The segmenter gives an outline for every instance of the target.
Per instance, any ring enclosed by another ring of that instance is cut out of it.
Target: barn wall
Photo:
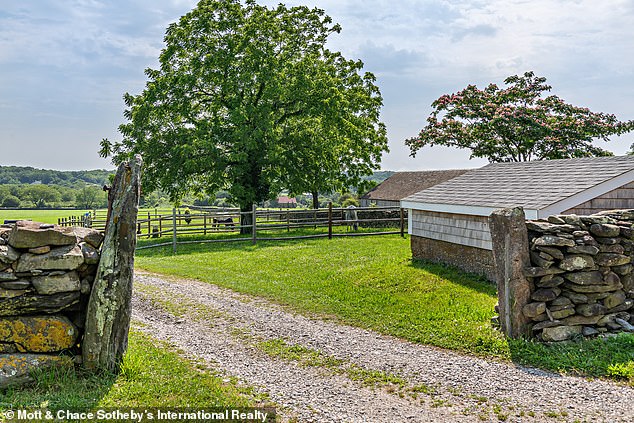
[[[412,253],[414,258],[449,264],[459,268],[465,271],[482,275],[491,281],[495,280],[492,246],[487,217],[467,215],[411,210],[412,215],[411,224],[411,243]]]
[[[634,209],[634,183],[629,183],[625,185],[568,210],[564,211],[562,214],[590,215],[604,210],[627,209]]]
[[[370,207],[374,206],[381,207],[400,207],[400,200],[386,200],[366,199],[362,198],[360,201],[360,207]]]
[[[454,243],[412,235],[411,240],[412,255],[416,259],[428,260],[432,262],[448,264],[456,267],[464,271],[481,275],[491,281],[495,281],[495,269],[492,251]]]
[[[484,216],[465,215],[415,210],[412,210],[412,222],[411,235],[473,247],[486,250],[492,250],[492,246],[491,237],[488,224],[488,218]]]

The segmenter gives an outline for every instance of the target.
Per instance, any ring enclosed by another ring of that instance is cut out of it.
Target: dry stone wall
[[[99,231],[86,228],[73,228],[27,221],[18,221],[15,225],[0,225],[0,388],[29,380],[29,373],[33,368],[55,365],[71,365],[81,357],[81,344],[88,300],[100,257],[99,248],[104,238]]]
[[[531,285],[531,301],[522,308],[523,315],[530,319],[533,335],[544,341],[561,341],[580,336],[590,337],[609,332],[634,331],[633,307],[634,303],[634,210],[615,210],[602,212],[591,216],[561,215],[551,216],[546,220],[527,221],[531,266],[525,269],[525,275]]]

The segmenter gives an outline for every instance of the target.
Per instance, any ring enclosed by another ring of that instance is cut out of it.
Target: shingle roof
[[[280,204],[296,204],[297,202],[296,198],[293,197],[293,198],[286,196],[280,196],[277,198],[277,202]]]
[[[414,202],[502,208],[520,206],[529,209],[539,210],[600,184],[634,169],[634,156],[585,158],[504,163],[494,163],[478,169],[472,170],[448,181],[423,190],[404,199],[404,201]]]
[[[417,171],[413,172],[396,172],[360,198],[372,200],[379,200],[398,201],[408,196],[461,175],[468,171],[468,169],[460,169],[456,170]]]

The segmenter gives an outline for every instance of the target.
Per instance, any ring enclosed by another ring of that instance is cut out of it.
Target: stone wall
[[[104,237],[96,230],[85,228],[73,228],[27,221],[20,221],[11,226],[0,226],[0,388],[29,379],[29,371],[36,367],[60,364],[69,365],[81,359],[81,344],[88,300],[100,257],[99,247]]]
[[[359,227],[366,228],[400,228],[400,219],[401,215],[400,210],[357,210],[357,216],[359,220],[379,220],[377,221],[359,222]],[[408,211],[404,209],[404,224],[407,225]]]
[[[531,320],[531,328],[534,336],[544,341],[560,341],[579,336],[592,336],[608,332],[634,331],[632,311],[634,302],[634,278],[632,258],[634,254],[634,210],[611,210],[588,216],[564,215],[550,216],[547,220],[527,221],[531,266],[524,270],[531,289],[531,301],[522,308],[523,314]]]
[[[495,266],[492,251],[473,247],[419,236],[411,235],[411,244],[412,254],[414,258],[426,260],[437,263],[448,264],[459,268],[467,272],[478,274],[483,276],[492,281],[495,281]]]

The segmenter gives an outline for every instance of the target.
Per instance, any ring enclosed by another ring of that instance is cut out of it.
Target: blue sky
[[[344,28],[329,41],[329,48],[342,51],[346,57],[364,60],[366,70],[375,73],[384,98],[382,118],[387,125],[391,152],[383,157],[382,168],[389,170],[413,170],[476,167],[486,163],[482,160],[469,160],[469,152],[438,147],[423,149],[412,159],[402,140],[417,134],[431,110],[430,103],[443,94],[457,91],[472,83],[482,87],[492,81],[500,85],[505,77],[531,70],[548,78],[554,93],[570,103],[613,114],[623,120],[634,119],[634,1],[628,0],[306,0],[285,2],[320,7]],[[144,88],[146,67],[156,67],[166,26],[195,6],[192,0],[3,0],[0,9],[0,164],[71,170],[113,167],[97,155],[101,138],[118,139],[117,126],[124,121],[122,94],[137,94]],[[634,141],[632,133],[600,146],[623,155]],[[281,1],[260,0],[261,4],[274,5]]]

